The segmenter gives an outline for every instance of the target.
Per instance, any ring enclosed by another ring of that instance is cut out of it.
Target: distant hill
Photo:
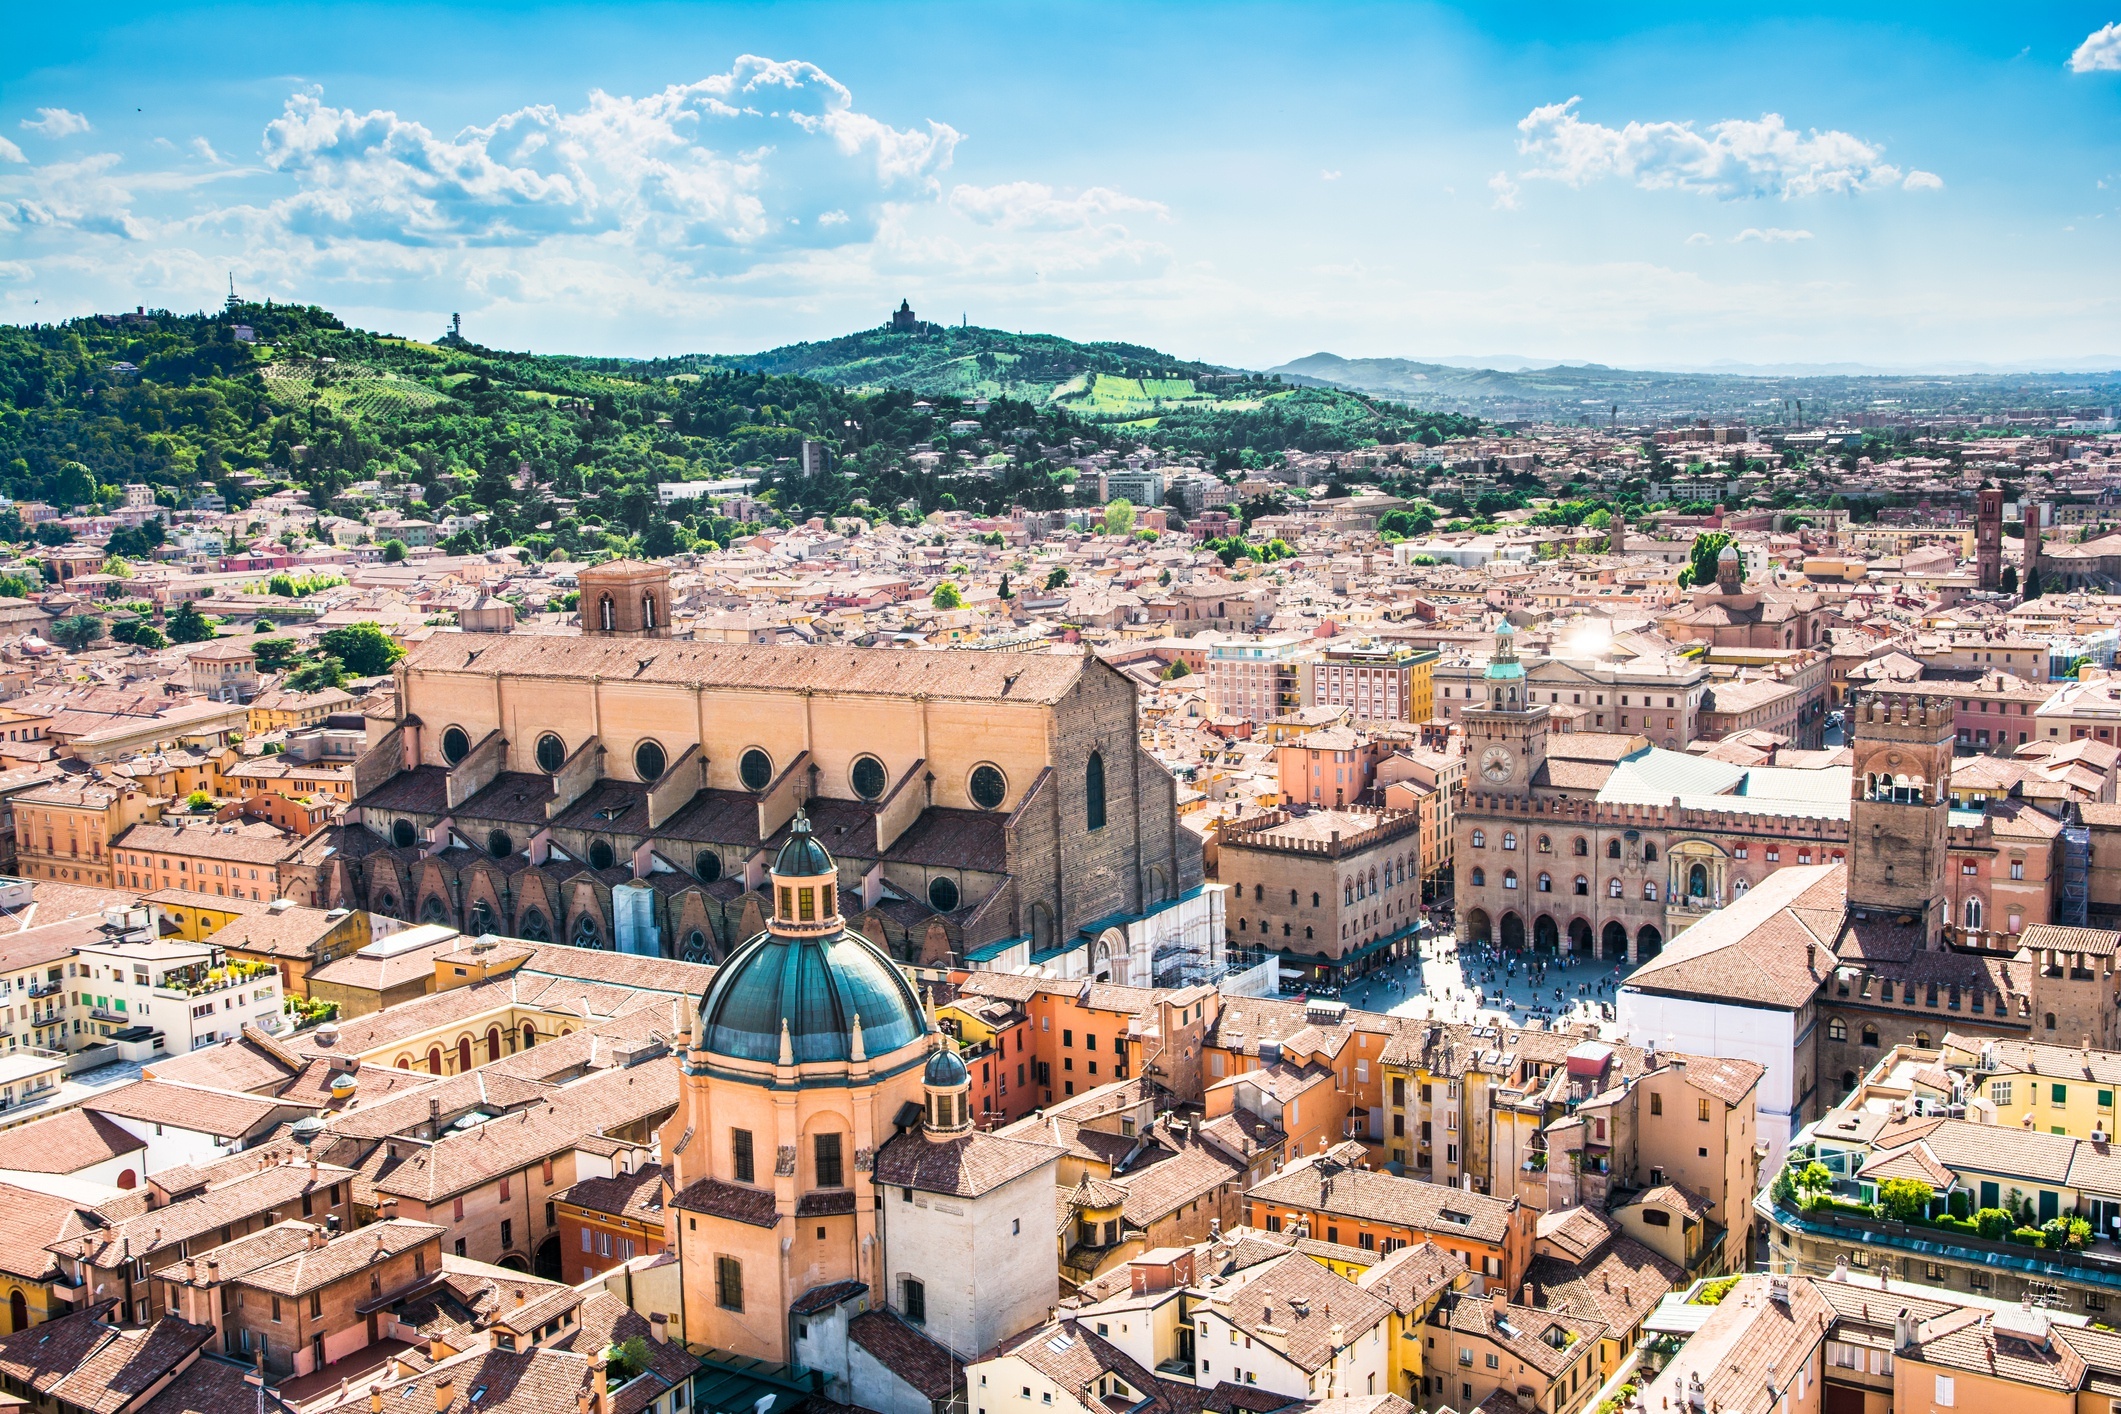
[[[2025,373],[2004,371],[1917,374],[1860,370],[1857,366],[1691,372],[1633,370],[1590,364],[1496,369],[1395,358],[1348,358],[1322,351],[1268,370],[1288,382],[1353,390],[1405,402],[1418,409],[1464,413],[1496,419],[1604,420],[1616,407],[1622,421],[1647,417],[1742,416],[1759,423],[1780,422],[1801,404],[1807,422],[1874,410],[1975,412],[2044,409],[2058,412],[2107,406],[2121,388],[2121,374],[2099,371]]]
[[[698,371],[704,367],[741,368],[765,373],[797,375],[851,389],[895,387],[925,394],[965,397],[1008,397],[1044,404],[1068,390],[1079,396],[1090,386],[1090,375],[1108,375],[1177,386],[1151,391],[1150,396],[1197,397],[1200,389],[1241,376],[1226,367],[1179,358],[1145,346],[1115,342],[1082,343],[1053,335],[924,323],[907,332],[881,326],[827,340],[799,343],[746,355],[703,355],[662,361],[644,373]]]
[[[630,375],[653,379],[732,369],[781,376],[798,376],[857,392],[901,390],[931,397],[1013,399],[1064,412],[1178,449],[1212,455],[1246,449],[1332,451],[1412,439],[1429,427],[1449,436],[1474,430],[1467,420],[1422,416],[1364,393],[1324,383],[1305,387],[1229,367],[1177,358],[1147,346],[1115,342],[1082,343],[1053,335],[923,323],[908,331],[882,326],[827,340],[795,344],[748,355],[695,355],[626,365]]]

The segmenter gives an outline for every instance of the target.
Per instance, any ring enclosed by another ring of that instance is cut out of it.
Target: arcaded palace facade
[[[1201,844],[1177,824],[1175,780],[1137,744],[1135,685],[1090,656],[718,644],[669,639],[667,570],[619,561],[582,572],[583,636],[445,634],[415,647],[397,667],[396,716],[372,721],[346,819],[313,835],[281,873],[289,897],[488,933],[711,962],[763,929],[773,907],[763,892],[768,864],[800,808],[836,858],[843,892],[833,911],[903,962],[1005,965],[1036,960],[1056,973],[1138,985],[1199,980],[1221,966],[1222,890],[1203,883]]]
[[[1486,700],[1463,711],[1468,773],[1455,825],[1456,897],[1463,935],[1517,948],[1639,961],[1656,956],[1670,939],[1784,866],[1852,863],[1856,879],[1872,869],[1917,869],[1938,881],[1933,927],[1992,948],[2013,948],[2023,930],[2056,921],[2061,895],[2054,860],[2063,822],[2016,800],[1987,801],[1978,809],[1952,810],[1946,796],[1954,750],[1948,703],[1941,727],[1924,718],[1919,749],[1904,739],[1908,729],[1851,711],[1853,769],[1838,752],[1784,752],[1778,765],[1745,766],[1651,746],[1642,734],[1556,731],[1548,705],[1534,702],[1507,627],[1485,674]],[[1899,799],[1926,796],[1930,807],[1905,820],[1892,808]],[[1920,858],[1903,858],[1902,846],[1919,847]]]

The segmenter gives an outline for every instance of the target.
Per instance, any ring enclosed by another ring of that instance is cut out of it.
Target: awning
[[[1308,974],[1308,969],[1295,969],[1283,966],[1280,970],[1281,977],[1287,980],[1303,980]]]

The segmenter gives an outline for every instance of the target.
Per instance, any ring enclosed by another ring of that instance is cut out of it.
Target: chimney
[[[1895,1317],[1894,1350],[1904,1350],[1914,1345],[1916,1336],[1916,1325],[1909,1308],[1902,1307]]]
[[[1490,1292],[1491,1305],[1492,1311],[1499,1316],[1504,1310],[1507,1303],[1506,1288],[1498,1282]]]
[[[429,1357],[431,1364],[438,1364],[446,1358],[448,1353],[448,1348],[440,1336],[430,1337],[429,1344]]]
[[[657,1343],[666,1343],[668,1338],[668,1319],[665,1313],[659,1311],[651,1314],[650,1320],[653,1340]]]
[[[601,1359],[593,1361],[592,1381],[594,1394],[593,1407],[597,1414],[612,1414],[612,1407],[608,1389],[607,1374],[608,1366]]]
[[[218,1284],[220,1280],[220,1264],[218,1260],[209,1258],[206,1264],[207,1270],[207,1277],[209,1284]]]
[[[1531,1308],[1536,1306],[1533,1283],[1525,1282],[1522,1287],[1521,1305]]]
[[[446,1374],[437,1377],[434,1386],[435,1407],[438,1414],[447,1414],[454,1400],[454,1382],[453,1375]]]
[[[325,1235],[321,1227],[313,1226],[309,1229],[307,1240],[307,1247],[311,1250],[322,1249],[326,1244]]]
[[[369,1389],[369,1408],[370,1414],[381,1414],[383,1404],[381,1384],[372,1384]]]

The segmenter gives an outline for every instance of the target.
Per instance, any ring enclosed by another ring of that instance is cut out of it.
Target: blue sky
[[[143,304],[189,309],[218,303],[230,270],[244,294],[321,302],[368,326],[430,336],[458,309],[474,337],[502,346],[597,353],[739,352],[876,323],[903,295],[926,317],[1149,343],[1181,355],[1263,366],[1323,349],[1351,356],[1516,355],[1662,368],[1735,362],[2056,363],[2109,356],[2120,366],[2121,0],[2102,7],[1851,7],[924,5],[503,6],[15,7],[0,58],[0,319],[48,318]]]

